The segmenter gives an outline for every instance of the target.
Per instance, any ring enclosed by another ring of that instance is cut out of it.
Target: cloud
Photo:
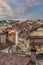
[[[21,18],[32,18],[33,17],[34,18],[35,17],[34,14],[36,14],[39,11],[40,7],[38,9],[37,12],[34,9],[37,9],[37,7],[36,6],[39,6],[42,1],[42,0],[0,0],[0,19],[1,17],[5,19],[15,19],[15,18],[18,19],[19,18],[21,19]],[[34,12],[35,11],[35,13]],[[36,7],[36,8],[35,7]],[[42,9],[41,9],[42,10]],[[34,10],[34,11],[33,10]],[[33,13],[33,14],[32,13]],[[32,14],[32,15],[31,14]],[[34,17],[33,17],[34,16]]]
[[[4,14],[6,13],[3,11],[3,8],[0,8],[0,19],[1,19],[5,18]]]
[[[6,9],[9,13],[10,16],[13,15],[13,12],[11,8],[5,0],[0,0],[0,5],[1,5],[6,8]]]
[[[0,8],[0,15],[5,13],[3,11],[3,10],[4,9]]]
[[[30,7],[34,6],[39,5],[39,0],[26,0],[26,4]]]
[[[19,8],[16,10],[18,14],[19,13],[24,13],[25,9],[26,8],[23,7]]]
[[[40,1],[38,0],[21,0],[23,1],[19,3],[23,3],[22,4],[21,8],[19,4],[19,8],[17,5],[18,8],[16,9],[17,13],[26,13],[26,11],[30,8],[34,6],[38,6],[40,3]],[[20,0],[19,0],[17,1],[22,1]]]

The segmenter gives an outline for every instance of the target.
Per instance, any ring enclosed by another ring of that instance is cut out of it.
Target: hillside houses
[[[8,24],[8,27],[5,27],[5,30],[3,26],[3,30],[8,32],[8,38],[11,42],[13,42],[14,44],[16,44],[16,31],[18,33],[18,43],[17,43],[18,45],[21,49],[24,50],[24,52],[29,52],[30,51],[30,46],[32,44],[32,42],[35,42],[35,45],[36,45],[37,49],[38,49],[37,45],[39,45],[40,43],[42,44],[41,41],[39,41],[38,43],[36,43],[36,39],[38,41],[38,39],[40,38],[40,40],[43,40],[42,38],[42,34],[43,32],[42,32],[42,29],[40,27],[42,26],[43,29],[43,22],[42,21],[31,21],[31,22],[29,20],[28,21],[24,21],[24,22],[16,22],[13,25],[12,24]],[[39,27],[41,30],[39,31]],[[1,32],[2,29],[0,31]],[[40,35],[38,36],[38,34]],[[38,31],[39,31],[39,32]],[[38,38],[38,39],[37,38]],[[40,43],[39,43],[40,42]],[[37,44],[37,45],[36,45]],[[23,48],[23,49],[22,48]]]
[[[37,59],[37,62],[38,62],[38,59],[40,63],[40,60],[39,59],[41,58],[41,60],[43,60],[43,57],[39,55],[36,55],[36,54],[38,52],[38,53],[42,53],[43,52],[43,22],[42,21],[31,21],[30,23],[29,21],[21,22],[19,23],[17,22],[13,24],[7,24],[8,26],[6,27],[5,26],[0,26],[0,63],[2,65],[3,63],[4,65],[11,65],[14,64],[14,65],[37,65],[33,62],[34,60]],[[33,44],[35,45],[35,49],[36,49],[35,55],[33,51],[31,52],[31,49],[34,50],[32,49]],[[1,28],[1,27],[3,27]],[[30,56],[29,56],[30,55]],[[37,57],[36,57],[37,56]],[[39,64],[39,63],[38,64]]]

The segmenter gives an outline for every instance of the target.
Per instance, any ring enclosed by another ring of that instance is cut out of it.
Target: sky
[[[28,19],[32,19],[30,20],[35,19],[43,19],[43,0],[0,0],[0,20],[7,20],[11,19],[9,20],[16,19],[25,19],[23,20]]]

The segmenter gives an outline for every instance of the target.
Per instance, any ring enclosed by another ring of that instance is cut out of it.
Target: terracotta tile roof
[[[19,35],[21,37],[23,37],[27,39],[29,36],[30,32],[31,32],[42,26],[43,25],[39,24],[41,25],[37,24],[34,23],[34,24],[24,26],[21,31]],[[25,32],[24,30],[25,27]],[[26,30],[27,30],[27,31],[26,32]]]
[[[19,31],[20,31],[19,36],[19,37],[24,38],[28,39],[27,38],[29,37],[29,33],[33,31],[42,25],[40,23],[40,25],[35,21],[34,21],[31,23],[24,22],[12,25],[12,29],[8,29],[7,28],[8,32],[13,29],[15,29]],[[24,30],[25,27],[25,32]],[[28,31],[27,32],[27,30],[28,30]]]
[[[30,57],[28,56],[22,56],[14,55],[5,53],[1,53],[0,51],[0,65],[27,65],[30,60]]]
[[[0,35],[6,34],[5,33],[5,31],[0,31]]]

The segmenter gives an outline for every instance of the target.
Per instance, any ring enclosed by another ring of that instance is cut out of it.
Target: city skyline
[[[43,19],[43,0],[0,0],[0,20],[5,19],[5,20],[12,19]]]

